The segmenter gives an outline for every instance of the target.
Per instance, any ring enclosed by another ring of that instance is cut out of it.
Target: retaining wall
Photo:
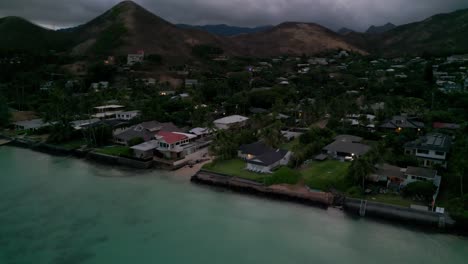
[[[396,220],[403,223],[410,224],[424,225],[441,228],[449,227],[453,226],[454,222],[448,215],[440,214],[428,211],[424,211],[403,207],[372,202],[359,199],[346,198],[344,202],[344,210],[350,213],[366,216],[385,219]]]
[[[238,192],[251,194],[281,200],[291,201],[309,205],[320,206],[318,207],[326,208],[332,204],[333,198],[330,193],[319,193],[319,192],[307,194],[291,191],[273,189],[260,183],[244,179],[207,171],[201,170],[191,178],[191,181],[195,183],[226,188]]]

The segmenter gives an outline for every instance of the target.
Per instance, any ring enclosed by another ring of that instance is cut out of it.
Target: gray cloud
[[[134,0],[139,4],[156,14],[173,23],[204,24],[217,24],[221,23],[240,26],[253,26],[271,24],[276,24],[286,21],[292,21],[315,22],[333,29],[339,28],[344,26],[358,30],[364,30],[372,24],[379,25],[389,22],[400,24],[421,20],[434,14],[448,12],[463,8],[468,8],[468,0],[327,0]],[[61,27],[73,26],[84,23],[97,16],[119,2],[119,0],[0,0],[0,17],[13,15],[23,17],[43,25]]]

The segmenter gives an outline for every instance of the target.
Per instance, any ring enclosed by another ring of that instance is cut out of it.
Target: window
[[[445,154],[445,152],[437,151],[434,153],[439,156],[444,156]]]
[[[420,154],[429,154],[429,151],[427,150],[417,149],[417,153]]]

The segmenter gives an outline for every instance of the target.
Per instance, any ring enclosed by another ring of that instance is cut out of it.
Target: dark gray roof
[[[82,126],[84,128],[92,128],[102,126],[108,126],[113,128],[122,127],[128,126],[129,123],[126,121],[118,119],[108,119],[106,120],[102,120],[98,122],[97,122]]]
[[[249,111],[254,114],[259,114],[269,112],[265,109],[261,108],[250,107],[252,108],[249,108]]]
[[[163,123],[161,123],[157,121],[148,121],[150,122],[145,122],[141,123],[138,125],[136,126],[140,126],[143,128],[152,132],[166,131],[167,132],[185,132],[179,128],[171,122]]]
[[[274,149],[268,146],[261,142],[254,142],[256,143],[249,144],[245,144],[240,146],[239,150],[244,154],[248,154],[256,156],[259,156],[267,152],[273,151]]]
[[[451,138],[448,136],[444,134],[436,133],[431,133],[433,134],[428,134],[422,137],[421,137],[414,141],[406,143],[405,146],[407,148],[413,148],[417,149],[430,150],[448,152],[451,146]]]
[[[273,150],[266,152],[261,155],[256,157],[255,159],[249,160],[246,162],[248,163],[265,166],[269,166],[279,161],[284,158],[289,151],[288,150],[276,149],[278,150]]]
[[[323,161],[327,159],[328,157],[328,156],[324,154],[320,154],[314,157],[314,159],[318,161]]]
[[[160,123],[156,121],[149,121],[151,122],[146,122],[133,126],[130,128],[115,136],[115,138],[126,141],[128,141],[134,138],[140,137],[147,141],[153,138],[157,132],[163,131],[166,132],[183,132],[182,130],[170,122],[166,123]]]
[[[374,175],[386,177],[393,177],[404,178],[404,171],[402,171],[402,168],[388,164],[384,164],[376,166],[376,171],[372,174]]]
[[[412,118],[409,118],[405,116],[395,116],[390,120],[387,121],[379,127],[384,128],[392,129],[403,128],[407,128],[420,129],[424,128],[424,123],[422,122],[417,121]]]
[[[132,139],[137,138],[141,138],[146,141],[147,141],[154,137],[155,133],[145,129],[141,130],[137,130],[136,127],[138,126],[132,126],[132,127],[126,130],[119,134],[114,136],[115,138],[126,142]]]
[[[437,175],[437,171],[435,170],[425,168],[415,167],[408,167],[406,171],[406,174],[409,175],[418,176],[433,179]]]
[[[339,135],[335,137],[335,141],[349,142],[353,142],[358,143],[362,141],[364,139],[361,137],[350,135]]]
[[[324,150],[334,152],[346,153],[353,154],[360,156],[366,154],[371,148],[370,146],[363,144],[359,143],[347,142],[340,141],[336,141],[324,147]]]

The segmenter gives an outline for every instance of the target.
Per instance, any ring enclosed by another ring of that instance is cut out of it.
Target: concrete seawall
[[[139,160],[122,157],[113,156],[99,153],[95,152],[90,152],[86,155],[86,159],[100,163],[111,165],[120,165],[133,168],[140,169],[147,169],[151,168],[155,165],[154,164],[153,160],[145,161],[141,161]]]
[[[264,185],[257,182],[212,172],[201,170],[191,178],[191,181],[198,184],[202,184],[206,185],[226,188],[233,191],[271,198],[279,200],[289,201],[321,207],[326,209],[332,204],[333,200],[332,194],[323,192],[313,192],[305,194],[306,193],[275,189]]]
[[[346,212],[359,215],[362,217],[366,217],[386,219],[408,224],[419,225],[423,225],[443,229],[452,227],[455,223],[448,215],[436,213],[428,211],[422,211],[409,208],[372,202],[364,200],[358,199],[346,198],[343,207]]]

